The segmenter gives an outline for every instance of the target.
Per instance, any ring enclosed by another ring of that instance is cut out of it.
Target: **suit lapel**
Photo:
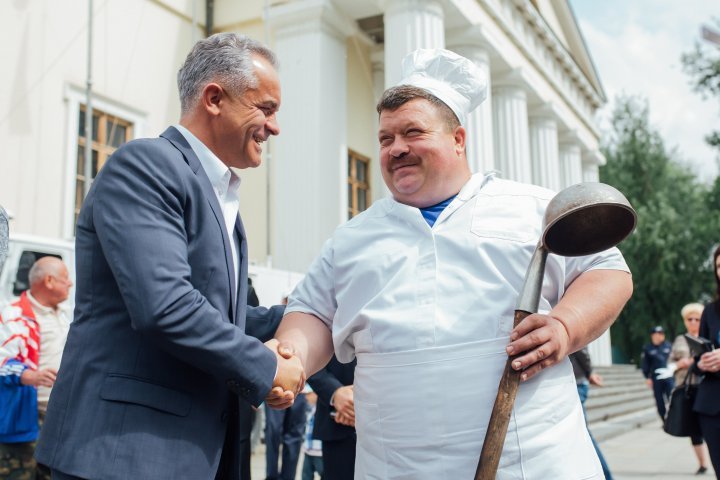
[[[246,302],[247,294],[248,262],[246,261],[247,255],[247,246],[246,237],[243,224],[239,213],[236,218],[235,229],[235,234],[237,235],[239,246],[238,254],[239,270],[239,284],[236,293],[236,302],[235,300],[236,309],[234,319],[234,323],[238,325],[242,324],[239,315],[247,309]],[[245,308],[240,308],[240,305],[245,305]]]
[[[227,269],[228,287],[230,294],[230,304],[229,309],[231,322],[236,318],[236,302],[233,301],[232,295],[236,295],[237,290],[234,272],[230,241],[227,234],[223,213],[212,185],[199,160],[196,154],[192,149],[185,138],[178,130],[173,127],[169,127],[161,136],[171,142],[182,154],[190,167],[198,178],[202,190],[209,204],[217,222],[221,232],[225,255]]]

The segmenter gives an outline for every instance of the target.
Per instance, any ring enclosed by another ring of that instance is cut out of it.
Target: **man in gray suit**
[[[182,111],[180,124],[169,128],[157,139],[134,140],[119,149],[98,174],[79,214],[76,238],[77,264],[76,310],[36,454],[38,461],[51,467],[54,478],[117,479],[237,479],[239,475],[239,402],[258,406],[271,390],[282,394],[289,405],[305,383],[298,359],[279,357],[274,340],[265,345],[245,333],[246,318],[277,323],[283,307],[247,309],[247,239],[238,212],[238,178],[231,168],[257,167],[261,161],[262,143],[280,132],[275,115],[280,105],[280,89],[274,53],[256,41],[226,32],[197,42],[177,75]]]

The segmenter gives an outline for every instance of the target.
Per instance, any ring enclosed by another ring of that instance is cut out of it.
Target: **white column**
[[[347,217],[347,206],[346,75],[346,53],[345,32],[351,32],[350,24],[335,9],[330,0],[309,0],[285,4],[270,9],[269,22],[274,31],[275,51],[279,59],[283,106],[278,115],[281,133],[274,142],[273,155],[274,174],[272,239],[274,267],[304,273],[334,228]]]
[[[593,366],[608,366],[612,365],[612,356],[611,343],[610,330],[607,330],[604,334],[588,345],[588,351],[590,355]]]
[[[485,72],[487,80],[487,96],[483,103],[468,116],[467,132],[466,153],[470,168],[473,173],[484,173],[495,169],[493,139],[492,90],[489,53],[482,45],[463,43],[453,44],[449,47],[457,53],[471,60]]]
[[[582,176],[583,182],[599,182],[599,174],[598,165],[588,162],[582,162]]]
[[[384,56],[382,49],[371,53],[372,70],[374,91],[376,104],[380,99],[385,89],[385,79]],[[375,200],[389,196],[389,191],[382,177],[381,167],[378,161],[371,169],[371,187],[373,194],[373,199]],[[375,139],[375,151],[379,151],[379,144],[377,140],[377,134],[379,127],[379,120],[378,115],[375,115],[373,124],[374,130],[373,134]]]
[[[559,154],[557,123],[554,117],[546,111],[540,111],[530,115],[529,120],[530,151],[533,183],[557,191],[561,189],[560,177]]]
[[[409,53],[419,48],[444,48],[445,44],[444,35],[444,13],[440,2],[435,0],[386,0],[384,11],[385,79],[385,87],[393,86],[402,79],[401,61]]]
[[[581,149],[576,143],[566,143],[562,142],[559,151],[560,159],[561,187],[564,188],[582,182]]]
[[[493,101],[492,105],[495,133],[494,144],[495,164],[499,171],[502,178],[528,183],[532,182],[532,173],[529,148],[529,137],[527,107],[527,96],[525,91],[520,85],[512,83],[506,83],[492,87]]]
[[[599,166],[605,164],[605,157],[597,150],[593,150],[585,153],[582,156],[582,173],[584,182],[599,182]]]
[[[385,58],[383,50],[377,50],[372,52],[370,56],[372,65],[373,87],[375,99],[376,103],[380,99],[385,90]]]

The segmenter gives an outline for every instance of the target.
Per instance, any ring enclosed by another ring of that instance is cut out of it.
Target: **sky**
[[[704,136],[720,126],[720,99],[716,97],[704,98],[692,89],[690,77],[682,71],[681,54],[693,50],[695,42],[700,41],[700,28],[703,24],[719,29],[713,19],[720,19],[720,0],[569,0],[572,7],[604,88],[609,103],[599,112],[601,129],[605,132],[609,127],[609,119],[614,99],[619,95],[638,95],[648,100],[651,126],[659,132],[668,149],[677,148],[677,158],[689,166],[702,181],[709,183],[718,175],[717,153],[704,142]]]

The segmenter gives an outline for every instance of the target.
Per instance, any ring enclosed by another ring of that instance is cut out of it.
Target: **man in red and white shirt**
[[[0,414],[0,471],[7,468],[20,469],[34,476],[36,467],[33,457],[35,442],[46,410],[51,388],[55,381],[70,323],[70,315],[61,305],[68,297],[72,285],[66,265],[58,258],[50,256],[39,259],[31,268],[28,275],[30,289],[22,293],[20,299],[2,310],[0,320],[0,397],[6,407]],[[50,478],[49,470],[39,467],[37,478]]]

